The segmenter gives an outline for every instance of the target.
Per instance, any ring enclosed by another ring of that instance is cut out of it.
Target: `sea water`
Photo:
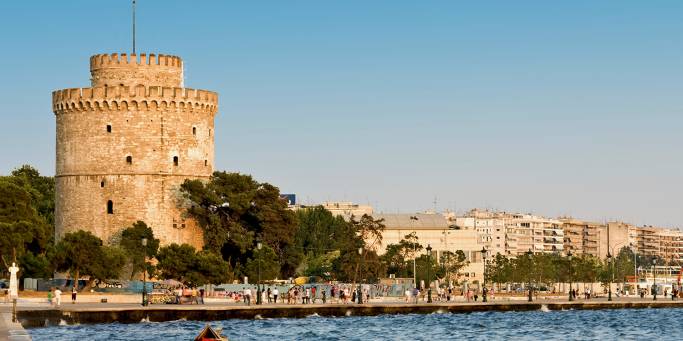
[[[498,312],[389,315],[372,316],[324,317],[313,315],[306,318],[265,318],[254,320],[235,319],[208,322],[214,327],[223,329],[223,334],[231,340],[449,340],[463,339],[470,340],[641,340],[678,340],[683,338],[683,327],[680,321],[683,316],[683,309],[661,309],[570,310],[564,311]],[[160,340],[192,340],[207,322],[199,321],[170,321],[166,322],[145,322],[134,324],[100,324],[38,328],[29,331],[34,340]]]

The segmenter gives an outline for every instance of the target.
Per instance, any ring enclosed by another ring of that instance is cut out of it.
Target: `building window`
[[[128,164],[132,164],[132,156],[127,156],[126,159],[126,163]]]
[[[195,137],[196,135],[196,127],[192,127],[192,133]]]
[[[178,166],[179,160],[178,161],[178,156],[174,156],[173,158],[173,162],[174,166]]]
[[[105,186],[105,182],[103,179],[100,184],[102,188]]]
[[[112,127],[111,125],[107,125],[106,127],[107,133],[111,133],[112,131]]]
[[[107,203],[107,214],[113,214],[113,203],[110,199]]]
[[[208,130],[208,135],[211,136],[211,129]]]
[[[207,166],[208,166],[208,160],[205,160],[204,165]]]

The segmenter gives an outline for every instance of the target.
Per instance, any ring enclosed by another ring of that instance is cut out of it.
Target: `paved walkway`
[[[21,324],[12,322],[12,306],[4,303],[0,305],[0,340],[18,341],[21,340],[31,340],[31,338],[27,331],[23,328]]]

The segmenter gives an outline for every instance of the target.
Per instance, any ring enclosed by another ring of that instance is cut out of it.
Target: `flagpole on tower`
[[[135,54],[136,52],[136,40],[135,42],[136,36],[136,27],[135,12],[136,0],[132,0],[132,53]]]

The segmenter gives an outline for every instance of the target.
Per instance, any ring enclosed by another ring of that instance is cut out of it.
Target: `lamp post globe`
[[[428,303],[432,303],[431,290],[431,254],[432,248],[428,243],[428,245],[426,249],[428,257],[427,278],[427,293],[428,297],[427,301]]]
[[[485,247],[483,247],[481,251],[482,255],[483,267],[483,276],[482,284],[483,282],[482,289],[482,296],[483,302],[487,302],[487,297],[486,276],[486,265],[487,251]]]
[[[147,306],[146,283],[146,254],[147,238],[142,238],[141,240],[141,244],[143,248],[143,279],[142,298],[142,306]]]
[[[572,254],[570,250],[567,254],[569,273],[568,271],[569,289],[569,301],[573,301],[574,299],[573,293],[572,290],[572,274],[573,276],[572,269]]]

